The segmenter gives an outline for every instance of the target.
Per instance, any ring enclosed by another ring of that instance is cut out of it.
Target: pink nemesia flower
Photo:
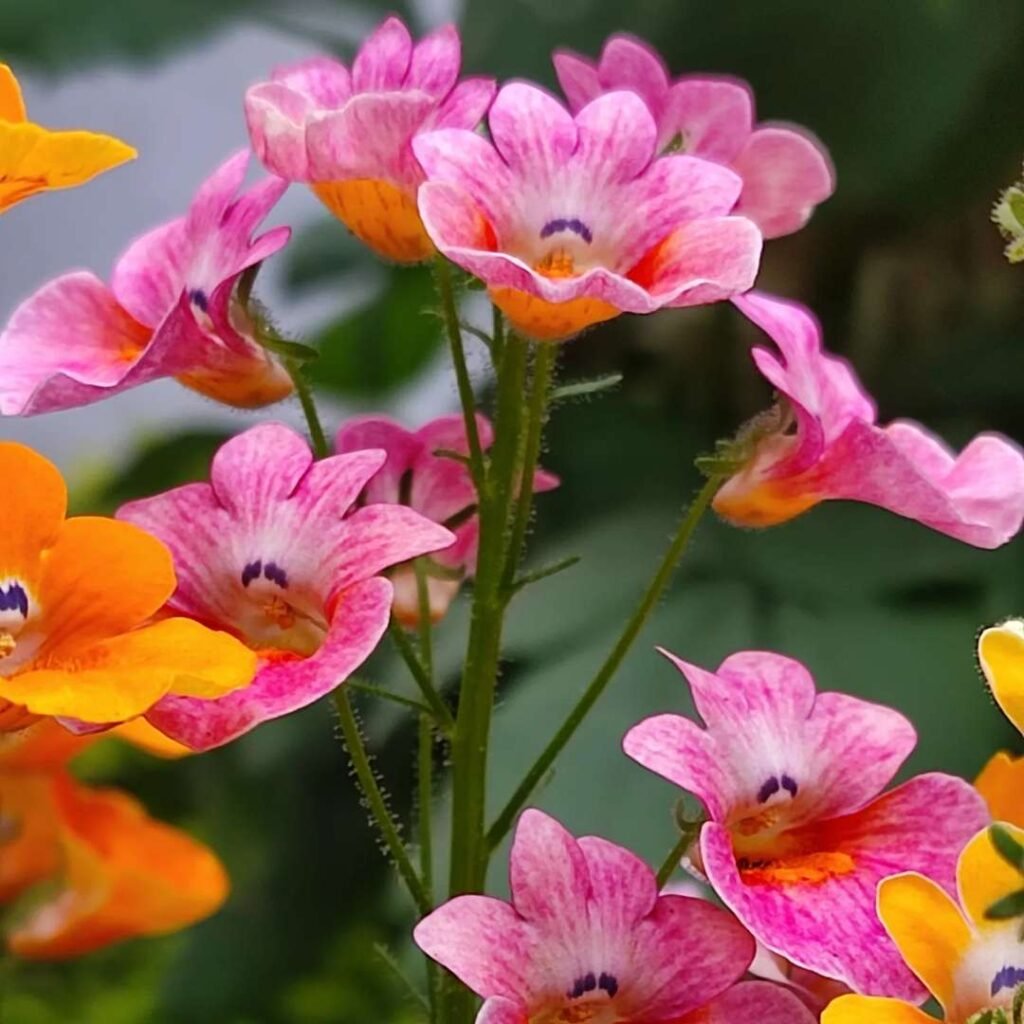
[[[278,227],[253,240],[252,234],[281,196],[287,184],[269,177],[236,198],[248,168],[248,154],[240,151],[221,165],[201,187],[185,216],[153,230],[134,242],[116,264],[109,288],[90,272],[73,272],[51,281],[17,308],[0,337],[0,415],[29,415],[85,405],[158,378],[171,377],[199,393],[237,407],[256,408],[279,400],[292,392],[291,379],[276,360],[252,338],[252,325],[234,290],[241,274],[285,246],[291,229]]]
[[[627,733],[623,749],[637,762],[702,799],[709,817],[700,834],[699,863],[715,892],[764,946],[806,969],[847,984],[856,991],[922,1001],[925,993],[888,937],[876,913],[875,892],[880,880],[899,871],[919,871],[953,892],[957,856],[970,837],[989,820],[982,799],[966,781],[940,773],[922,775],[883,795],[879,795],[916,744],[914,726],[895,710],[839,693],[818,693],[806,668],[795,660],[770,652],[744,652],[731,656],[712,674],[663,651],[685,676],[706,729],[679,715],[663,714],[643,721]]]
[[[977,547],[996,548],[1015,536],[1024,518],[1024,456],[1016,445],[997,434],[980,434],[957,457],[946,445],[915,423],[900,420],[883,427],[876,424],[876,409],[847,362],[822,350],[820,326],[805,307],[756,293],[734,299],[736,305],[775,342],[782,357],[764,348],[755,349],[752,356],[759,370],[779,392],[786,421],[795,417],[795,431],[789,431],[790,422],[781,422],[779,430],[758,437],[747,464],[721,487],[713,506],[725,519],[746,526],[769,526],[789,520],[825,499],[849,499],[876,505]]]
[[[597,63],[570,51],[557,51],[553,58],[557,77],[574,112],[605,92],[629,88],[644,100],[658,125],[658,150],[673,148],[731,166],[743,179],[743,187],[735,212],[754,219],[767,239],[795,232],[805,224],[816,206],[834,192],[834,175],[825,147],[805,129],[779,124],[754,124],[754,104],[751,88],[744,82],[723,77],[685,76],[672,81],[661,56],[644,42],[621,33],[608,38]]]
[[[361,499],[366,504],[405,504],[435,522],[451,528],[456,539],[451,547],[434,553],[430,559],[443,570],[439,575],[428,575],[427,582],[432,622],[441,621],[464,580],[475,575],[479,535],[479,518],[476,514],[477,493],[466,464],[435,453],[441,450],[467,454],[469,449],[462,414],[438,417],[414,432],[385,417],[356,418],[343,425],[335,438],[338,453],[371,448],[386,450],[387,461],[366,486]],[[416,626],[420,616],[415,572],[410,565],[399,565],[389,574],[394,588],[393,613],[404,626]],[[534,491],[538,493],[556,488],[559,479],[540,469],[534,477]],[[486,450],[494,442],[490,421],[478,414],[477,428],[482,448]]]
[[[492,79],[468,78],[458,82],[462,44],[454,26],[445,26],[414,44],[406,26],[396,17],[388,17],[361,47],[350,69],[331,57],[317,57],[273,71],[270,81],[249,88],[245,100],[246,117],[254,150],[268,170],[290,181],[308,182],[321,201],[359,238],[380,255],[399,262],[418,262],[431,257],[435,251],[420,222],[415,196],[424,176],[409,147],[413,136],[435,128],[476,128],[494,96],[495,84]]]
[[[521,332],[538,339],[562,339],[623,312],[649,313],[666,306],[687,306],[717,301],[747,290],[755,280],[762,238],[753,221],[730,215],[743,184],[739,176],[722,165],[687,155],[657,156],[657,125],[644,103],[633,92],[615,92],[599,97],[573,117],[554,97],[529,83],[511,83],[500,90],[487,118],[493,143],[473,132],[449,128],[416,137],[412,146],[429,179],[419,190],[419,207],[425,228],[441,252],[487,284],[493,300]]]
[[[658,894],[654,873],[633,853],[597,836],[575,838],[556,821],[537,810],[526,810],[519,819],[510,859],[511,904],[483,895],[459,895],[423,919],[413,932],[417,944],[485,1000],[476,1024],[640,1024],[713,1022],[723,1024],[812,1024],[813,1019],[792,994],[764,982],[733,986],[747,969],[754,952],[753,940],[731,915],[701,899]]]
[[[392,584],[380,574],[390,566],[451,545],[453,534],[408,508],[395,505],[377,505],[350,511],[363,488],[386,460],[383,450],[359,451],[314,462],[307,442],[285,425],[270,423],[252,428],[223,444],[213,459],[210,483],[190,484],[122,506],[117,515],[157,536],[172,552],[178,584],[166,610],[193,618],[236,635],[262,657],[254,682],[220,700],[165,697],[146,715],[162,733],[197,751],[220,746],[263,722],[306,706],[341,684],[372,652],[389,622]]]

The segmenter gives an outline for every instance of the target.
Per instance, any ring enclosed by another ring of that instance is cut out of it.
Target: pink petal
[[[458,77],[461,61],[461,42],[456,26],[448,24],[425,37],[413,47],[408,74],[405,83],[405,87],[419,89],[438,99],[445,97],[453,88]]]
[[[366,486],[366,500],[369,504],[382,502],[399,503],[402,480],[422,447],[415,434],[390,418],[375,416],[350,418],[339,430],[335,439],[335,448],[340,454],[367,449],[379,449],[386,452],[386,462]]]
[[[579,173],[585,176],[596,191],[612,184],[622,184],[634,180],[647,168],[655,154],[656,126],[647,108],[639,98],[630,92],[613,92],[604,94],[585,106],[576,116],[578,139],[574,162],[579,164]]]
[[[654,873],[646,863],[629,850],[596,836],[584,836],[577,841],[585,861],[590,883],[590,898],[602,931],[612,935],[627,937],[638,922],[653,911],[658,895]]]
[[[510,882],[513,904],[519,914],[532,924],[542,924],[550,931],[564,935],[572,935],[586,910],[587,901],[590,896],[590,883],[586,857],[576,840],[559,822],[536,809],[526,809],[519,818],[510,855]]]
[[[357,95],[340,110],[324,114],[308,126],[307,133],[310,173],[313,181],[329,181],[366,178],[384,180],[413,190],[423,177],[410,147],[410,141],[434,109],[434,100],[425,93],[413,91],[401,93],[372,93]]]
[[[493,79],[478,77],[470,77],[458,82],[441,104],[429,122],[431,128],[452,128],[473,130],[479,125],[491,105],[497,89],[496,83]]]
[[[529,968],[533,944],[521,919],[512,907],[502,901],[482,895],[462,895],[450,900],[419,922],[413,933],[414,940],[423,952],[451,971],[475,993],[485,998],[502,997],[517,1005],[529,985],[524,972]]]
[[[654,49],[635,37],[623,34],[610,37],[603,49],[598,67],[599,80],[605,90],[630,89],[642,99],[656,121],[661,119],[669,89],[669,76],[664,61]]]
[[[92,274],[82,272],[65,275],[47,284],[18,307],[0,337],[0,414],[24,415],[57,410],[98,401],[119,389],[149,343],[151,332],[122,308],[108,288]]]
[[[737,984],[696,1014],[692,1024],[770,1024],[815,1024],[817,1018],[795,995],[778,985],[762,981],[750,981]],[[684,1020],[678,1024],[691,1024]]]
[[[475,1024],[528,1024],[527,1012],[524,1006],[520,1003],[498,997],[485,1001],[476,1018]]]
[[[308,109],[337,109],[350,98],[352,92],[351,77],[347,67],[334,57],[316,56],[298,62],[278,67],[273,72],[271,81],[284,87],[307,101]]]
[[[290,181],[307,181],[309,177],[309,166],[306,142],[306,125],[314,106],[308,98],[280,82],[265,82],[249,88],[245,94],[244,105],[246,122],[252,147],[263,166],[272,173]]]
[[[844,982],[860,993],[892,996],[916,1003],[926,995],[885,931],[875,912],[875,891],[882,878],[905,871],[919,871],[955,892],[955,866],[961,848],[988,821],[982,798],[965,781],[938,773],[917,777],[854,814],[811,826],[817,848],[844,852],[853,859],[854,871],[809,883],[745,883],[736,865],[729,829],[713,822],[705,825],[701,835],[702,865],[717,894],[762,944],[804,968]]]
[[[400,89],[404,83],[409,70],[413,52],[413,43],[407,28],[399,18],[392,16],[384,21],[365,42],[357,54],[352,67],[352,84],[355,92],[385,91]]]
[[[515,174],[532,183],[539,190],[545,190],[575,151],[578,137],[576,125],[571,115],[555,98],[541,88],[525,82],[511,82],[500,89],[490,109],[488,121],[495,147]]]
[[[176,305],[185,287],[190,253],[184,218],[180,218],[146,233],[136,240],[118,260],[111,277],[111,291],[121,305],[138,320],[155,330]]]
[[[600,95],[603,91],[594,62],[570,50],[556,50],[552,58],[559,84],[567,99],[570,110],[575,112]]]
[[[682,134],[684,152],[731,165],[752,133],[754,108],[752,93],[748,85],[738,80],[721,77],[683,77],[671,87],[660,124],[659,144],[665,146]]]
[[[165,697],[148,713],[147,718],[157,729],[193,750],[203,751],[222,746],[266,721],[280,717],[305,707],[332,691],[360,666],[373,651],[387,627],[392,597],[391,585],[386,579],[374,578],[357,583],[342,594],[323,645],[310,657],[287,661],[265,663],[249,686],[213,701],[181,697]]]
[[[736,212],[749,217],[758,224],[766,238],[774,238],[799,230],[809,219],[816,205],[828,198],[835,189],[834,171],[824,146],[807,132],[787,127],[768,126],[755,129],[732,164],[744,179],[744,187]]]
[[[217,232],[234,198],[244,181],[250,156],[248,150],[239,150],[221,164],[199,188],[190,206],[186,220],[187,230],[190,239],[207,237]]]

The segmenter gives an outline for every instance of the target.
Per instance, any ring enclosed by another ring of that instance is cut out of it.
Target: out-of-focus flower
[[[978,640],[978,655],[979,663],[993,695],[1001,708],[1013,724],[1024,734],[1024,619],[1011,619],[1001,624],[984,630]]]
[[[874,504],[977,547],[996,548],[1016,535],[1024,518],[1024,456],[1015,444],[996,434],[980,434],[958,456],[916,423],[897,421],[883,427],[876,423],[876,409],[847,362],[823,351],[820,329],[812,314],[802,306],[754,293],[734,299],[736,305],[775,342],[781,355],[763,348],[753,350],[755,365],[779,393],[780,406],[774,430],[760,430],[746,442],[745,464],[722,486],[713,506],[728,521],[747,526],[768,526],[787,521],[826,499],[847,499]]]
[[[167,697],[146,716],[161,732],[197,751],[222,745],[261,723],[307,706],[342,683],[373,651],[388,623],[393,586],[380,574],[390,567],[450,546],[455,536],[448,530],[401,505],[374,505],[352,510],[360,493],[387,458],[382,450],[359,451],[315,461],[306,441],[288,427],[271,422],[251,429],[225,443],[213,458],[210,484],[192,484],[122,506],[117,515],[159,537],[173,552],[179,585],[167,605],[168,612],[189,615],[235,634],[259,655],[260,667],[251,685],[217,700]]]
[[[1014,758],[1006,752],[998,752],[988,761],[975,781],[975,786],[984,799],[994,820],[1007,822],[1024,829],[1024,757]]]
[[[316,196],[363,242],[384,258],[410,264],[430,258],[435,250],[422,225],[416,205],[416,192],[424,177],[409,145],[417,134],[437,128],[476,129],[494,96],[495,86],[492,79],[468,78],[458,82],[462,46],[456,28],[447,25],[414,44],[407,27],[396,17],[387,18],[356,54],[351,70],[334,58],[318,57],[276,70],[270,80],[248,89],[245,100],[246,117],[254,150],[268,169],[284,179],[309,183]]]
[[[446,613],[463,580],[475,574],[479,535],[479,519],[476,513],[477,494],[466,463],[442,453],[469,454],[463,416],[459,414],[437,418],[414,432],[385,417],[356,418],[343,425],[336,436],[336,449],[341,453],[370,449],[383,449],[388,459],[367,485],[361,497],[363,504],[406,504],[432,521],[450,528],[457,539],[451,547],[434,553],[428,561],[436,571],[426,574],[431,620],[437,623]],[[410,563],[396,566],[389,575],[394,588],[393,613],[404,626],[415,626],[419,619],[419,603],[415,571]],[[538,493],[556,488],[559,479],[541,469],[534,476],[534,491]],[[489,448],[494,439],[490,421],[478,414],[477,429],[482,448]]]
[[[1006,241],[1004,253],[1008,261],[1015,264],[1024,261],[1024,182],[1019,182],[1002,192],[992,211],[992,218]]]
[[[14,442],[1,442],[0,475],[5,487],[4,527],[0,534],[0,733],[26,727],[40,716],[68,718],[95,724],[117,723],[141,715],[168,692],[213,698],[249,682],[257,665],[253,654],[237,640],[186,618],[173,617],[149,624],[176,587],[170,552],[155,538],[129,524],[96,517],[65,518],[66,490],[58,470],[40,455]]]
[[[78,186],[100,174],[135,158],[137,151],[117,138],[82,130],[50,130],[27,120],[26,111],[17,79],[6,64],[0,63],[0,213],[41,192]]]
[[[608,38],[597,63],[571,51],[557,51],[553,58],[558,80],[574,112],[608,91],[631,90],[644,99],[657,125],[658,150],[680,151],[730,165],[743,179],[743,187],[735,211],[756,221],[766,239],[795,232],[806,223],[815,207],[834,192],[834,175],[825,147],[806,130],[783,124],[755,124],[752,90],[745,82],[722,77],[685,76],[672,81],[664,61],[654,49],[632,36],[620,34]]]
[[[882,881],[878,894],[878,911],[885,926],[906,962],[941,1005],[948,1024],[962,1024],[984,1010],[1010,1010],[1016,989],[1024,982],[1024,944],[1019,939],[1019,922],[987,920],[984,912],[998,900],[1020,888],[1020,876],[997,854],[987,829],[970,840],[957,863],[958,903],[930,878],[916,873],[901,874]],[[934,1024],[934,1018],[900,1000],[848,995],[833,1002],[822,1015],[822,1024]],[[1024,832],[1013,830],[1017,839],[1024,839]]]
[[[413,934],[419,946],[485,1000],[476,1024],[527,1024],[531,1022],[649,1022],[755,1024],[810,1024],[813,1019],[790,992],[761,982],[735,986],[754,954],[754,941],[731,916],[701,899],[658,893],[654,873],[634,854],[599,837],[575,838],[556,821],[536,810],[528,810],[520,817],[510,858],[512,903],[481,895],[458,895],[421,921]]]
[[[897,711],[838,693],[816,693],[812,678],[800,662],[769,652],[746,652],[730,656],[714,674],[667,655],[686,677],[706,729],[681,716],[666,714],[647,719],[628,732],[623,746],[631,758],[701,798],[709,816],[700,835],[699,863],[716,893],[764,946],[802,967],[846,983],[856,991],[919,1000],[924,995],[876,917],[874,894],[879,880],[898,871],[918,871],[952,888],[957,856],[967,841],[989,820],[981,797],[964,780],[938,773],[919,776],[879,796],[917,741],[913,726]]]
[[[253,240],[252,234],[286,189],[286,183],[270,177],[236,198],[246,172],[249,154],[240,152],[224,163],[200,188],[187,214],[140,237],[115,265],[110,288],[89,272],[73,272],[51,281],[18,307],[0,337],[0,414],[29,415],[89,404],[158,378],[169,377],[204,395],[237,407],[257,407],[279,400],[292,392],[291,379],[271,353],[255,340],[256,324],[248,304],[239,301],[237,285],[244,270],[257,266],[286,243],[291,229],[280,226]]]
[[[36,882],[45,881],[56,887],[14,920],[7,931],[7,946],[15,956],[36,959],[60,959],[80,955],[127,938],[172,932],[188,926],[218,910],[230,888],[225,871],[213,853],[182,832],[149,818],[140,804],[126,794],[110,789],[93,789],[79,785],[65,771],[48,773],[0,773],[0,824],[14,835],[3,844],[0,860],[0,901],[8,900]]]
[[[666,306],[688,306],[717,301],[749,289],[759,266],[761,235],[752,220],[730,215],[742,187],[742,178],[724,166],[688,155],[657,156],[657,125],[643,101],[631,91],[601,95],[573,117],[557,100],[536,86],[516,82],[502,87],[489,112],[490,141],[470,130],[446,129],[418,136],[412,146],[429,179],[419,190],[419,209],[428,233],[442,253],[487,284],[491,297],[520,332],[535,338],[557,341],[624,312],[649,313]]]

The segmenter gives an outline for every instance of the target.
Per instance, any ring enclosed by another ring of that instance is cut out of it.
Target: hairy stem
[[[282,364],[291,378],[304,415],[306,420],[314,452],[318,459],[327,457],[329,453],[328,442],[318,413],[312,388],[301,366],[292,359],[285,359]]]
[[[412,677],[432,712],[439,728],[447,735],[454,731],[455,721],[450,710],[438,691],[420,658],[403,628],[393,617],[389,624],[389,631],[397,650],[407,666]]]

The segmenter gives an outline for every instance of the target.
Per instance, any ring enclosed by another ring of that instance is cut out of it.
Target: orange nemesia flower
[[[19,85],[12,71],[6,64],[0,63],[0,213],[39,192],[77,186],[108,170],[135,158],[137,151],[120,140],[110,136],[81,130],[61,131],[50,130],[28,121]]]
[[[65,518],[67,492],[57,468],[30,449],[12,442],[0,442],[0,480],[4,481],[4,529],[0,536],[0,733],[23,728],[42,716],[64,717],[94,724],[118,723],[140,716],[167,693],[215,698],[249,683],[256,670],[256,655],[237,640],[184,617],[150,622],[176,587],[170,553],[159,540],[129,524],[99,517]]]

